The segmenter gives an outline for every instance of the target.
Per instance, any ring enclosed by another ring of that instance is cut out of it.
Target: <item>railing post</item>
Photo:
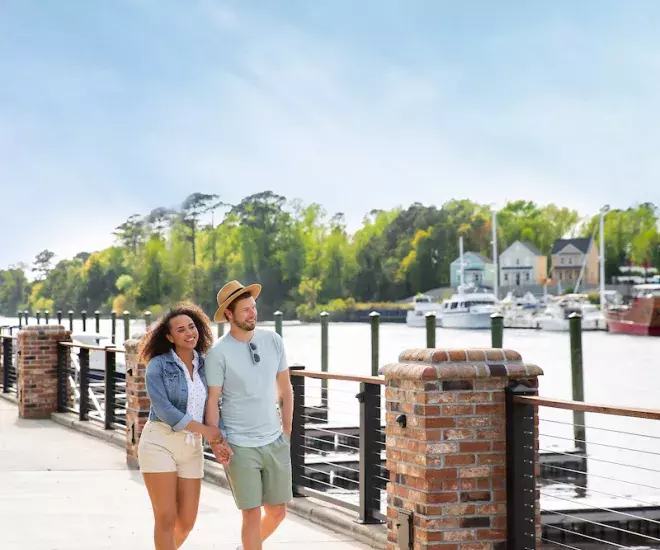
[[[144,312],[145,327],[145,331],[148,331],[151,324],[152,316],[152,312],[148,310]]]
[[[24,310],[25,321],[25,325],[28,325],[29,323],[29,312],[26,308],[26,310]]]
[[[325,311],[320,313],[321,325],[321,371],[327,373],[328,371],[328,335],[329,313]],[[321,408],[328,408],[328,383],[327,379],[321,379],[321,397],[322,401]]]
[[[124,332],[124,341],[125,341],[129,340],[130,336],[130,312],[126,310],[126,311],[123,312]]]
[[[501,313],[493,313],[491,316],[491,347],[495,349],[499,349],[503,347],[503,338],[504,318]]]
[[[279,310],[274,313],[275,329],[275,330],[278,335],[282,336],[282,327],[283,313]]]
[[[532,550],[537,548],[536,521],[537,517],[536,472],[537,455],[536,434],[536,412],[534,406],[515,402],[514,396],[529,396],[538,395],[536,390],[513,381],[506,389],[506,421],[507,525],[507,550]]]
[[[574,401],[584,402],[584,391],[583,368],[581,316],[579,313],[574,313],[569,316],[570,341],[571,355],[572,389],[572,396]],[[574,411],[574,437],[576,449],[586,451],[585,440],[585,413],[581,411]]]
[[[300,489],[303,485],[305,446],[305,441],[304,437],[305,433],[305,377],[295,374],[295,371],[301,371],[306,368],[301,365],[293,365],[290,367],[291,375],[291,380],[293,391],[293,414],[292,431],[290,440],[293,494],[298,497],[303,496]]]
[[[40,325],[41,317],[41,310],[37,310],[36,313],[36,324],[39,325]]]
[[[117,315],[115,311],[111,311],[111,343],[114,344],[116,343],[116,319]]]
[[[426,348],[435,348],[436,344],[436,316],[435,312],[429,312],[425,314],[426,328]]]
[[[47,308],[44,312],[45,324],[47,325],[49,324],[50,314],[49,310]]]
[[[375,311],[370,312],[371,338],[371,376],[378,376],[379,364],[379,335],[380,313]]]
[[[80,348],[79,353],[79,361],[80,367],[79,378],[79,420],[84,421],[88,420],[89,406],[89,364],[90,350],[85,348]]]
[[[100,334],[100,311],[96,310],[94,311],[95,325],[95,332],[98,334]]]
[[[380,512],[380,490],[377,481],[381,459],[379,446],[380,436],[380,408],[381,388],[379,384],[365,383],[360,384],[360,393],[358,397],[360,404],[359,444],[360,450],[359,481],[359,490],[360,494],[358,523],[367,524],[382,523],[374,517],[374,512]]]
[[[60,310],[59,309],[56,313],[57,320],[57,324],[60,325],[62,324],[62,311]]]
[[[106,430],[112,429],[115,421],[115,390],[116,386],[115,382],[116,362],[116,350],[112,347],[107,347],[105,353],[105,402],[104,406],[105,410],[105,415],[104,426]]]
[[[72,331],[73,331],[73,324],[74,312],[73,310],[69,310],[68,312],[69,324],[69,330]]]
[[[3,356],[3,370],[2,374],[3,382],[3,393],[8,393],[10,389],[10,369],[12,365],[12,343],[13,343],[11,338],[2,338]]]
[[[59,344],[58,347],[57,372],[57,412],[66,412],[68,405],[68,374],[71,348]]]
[[[18,313],[19,329],[22,328],[23,323],[23,319],[22,317],[23,315],[21,311],[19,309]]]

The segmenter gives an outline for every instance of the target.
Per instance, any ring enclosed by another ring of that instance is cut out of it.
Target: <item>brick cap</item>
[[[66,327],[62,325],[56,325],[51,324],[47,325],[30,325],[24,326],[19,330],[18,335],[19,338],[24,337],[33,337],[36,335],[52,336],[57,335],[61,335],[63,340],[70,339],[71,331]]]
[[[512,379],[537,377],[544,374],[538,366],[524,363],[520,354],[512,350],[494,349],[443,349],[419,348],[406,350],[400,354],[398,363],[387,364],[378,371],[388,379],[435,380],[457,380],[495,378],[508,378]]]
[[[140,342],[140,340],[138,339],[133,338],[126,340],[124,343],[124,347],[127,353],[135,355],[137,355]]]

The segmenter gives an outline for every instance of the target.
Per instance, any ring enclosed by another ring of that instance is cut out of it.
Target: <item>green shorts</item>
[[[292,478],[290,454],[290,443],[286,435],[282,434],[277,440],[267,445],[259,447],[247,447],[231,445],[233,453],[230,463],[226,466],[226,470],[229,483],[237,507],[242,510],[260,507],[264,505],[274,505],[287,503],[293,498],[292,489]]]

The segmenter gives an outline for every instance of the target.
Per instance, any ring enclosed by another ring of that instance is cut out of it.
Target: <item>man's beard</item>
[[[249,332],[255,329],[256,327],[256,318],[255,320],[251,322],[247,322],[247,321],[242,323],[236,322],[235,323],[237,327],[247,332]]]

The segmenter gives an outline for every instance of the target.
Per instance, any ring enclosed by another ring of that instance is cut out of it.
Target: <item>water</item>
[[[586,413],[588,449],[589,502],[604,507],[612,506],[612,498],[604,493],[660,504],[660,421]],[[591,403],[653,409],[660,409],[660,338],[615,335],[604,332],[584,332],[583,337],[584,389],[585,401]],[[542,397],[572,400],[569,333],[507,329],[504,334],[504,347],[519,351],[525,362],[535,364],[543,369],[539,391]],[[368,324],[352,323],[332,323],[329,328],[329,371],[335,373],[369,376],[371,371],[370,328]],[[321,370],[321,330],[318,324],[284,325],[283,334],[289,364],[300,363],[310,370]],[[380,328],[380,365],[396,362],[400,353],[405,349],[425,346],[425,329],[396,324],[382,324]],[[567,449],[572,446],[572,412],[541,407],[540,447]],[[359,405],[354,397],[358,389],[356,383],[331,381],[330,386],[330,421],[355,424]],[[459,348],[477,348],[490,347],[489,331],[468,331],[437,328],[436,347]],[[562,498],[573,499],[574,492],[570,490],[559,498],[544,497],[543,508],[563,507],[569,504]],[[144,330],[144,321],[132,321],[131,334]],[[317,381],[311,381],[307,396],[319,396]],[[110,320],[101,320],[101,332],[110,335]],[[123,322],[117,322],[118,341],[123,340]],[[17,324],[17,319],[0,319],[0,324]],[[75,320],[74,332],[82,330],[81,320]],[[94,319],[87,323],[88,330],[94,330]],[[263,327],[273,331],[272,323]]]

